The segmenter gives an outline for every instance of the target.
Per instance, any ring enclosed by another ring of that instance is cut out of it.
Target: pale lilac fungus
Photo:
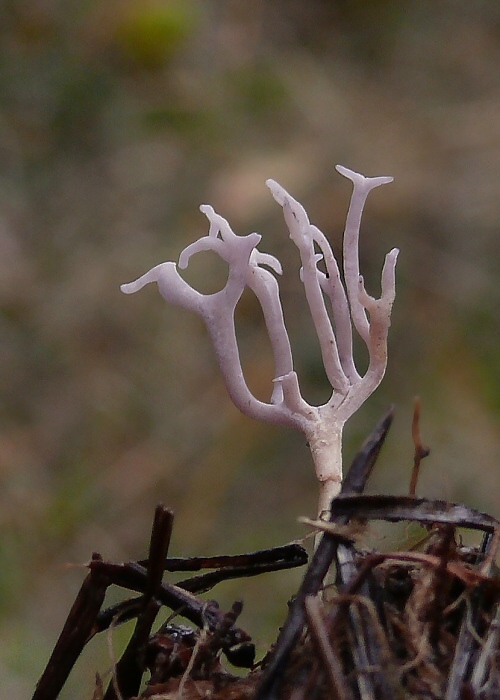
[[[353,182],[353,190],[344,233],[343,248],[343,279],[329,243],[323,233],[311,223],[303,207],[272,179],[266,182],[274,198],[282,208],[291,239],[298,249],[301,261],[300,275],[318,339],[325,371],[332,390],[330,398],[323,406],[313,406],[306,402],[301,394],[283,314],[276,276],[283,272],[277,258],[257,250],[262,237],[256,233],[245,236],[235,235],[227,221],[206,204],[199,207],[210,223],[208,234],[182,250],[178,263],[166,262],[158,265],[135,281],[121,286],[123,293],[134,293],[150,282],[156,282],[163,297],[168,301],[196,312],[205,322],[229,395],[236,406],[249,417],[297,428],[305,434],[311,451],[320,487],[318,514],[330,509],[331,499],[339,493],[342,479],[342,436],[344,425],[380,384],[387,366],[387,338],[395,292],[395,268],[398,250],[394,249],[386,255],[381,278],[381,296],[377,299],[367,293],[359,268],[359,234],[362,211],[370,190],[392,181],[391,177],[369,178],[338,165],[338,172]],[[269,402],[260,401],[249,390],[242,371],[235,329],[235,308],[246,286],[253,291],[261,305],[274,356],[274,380]],[[177,268],[186,269],[192,254],[206,250],[214,251],[229,265],[227,284],[215,294],[203,294],[192,288],[179,274]],[[353,355],[353,327],[365,343],[369,356],[368,367],[363,377],[357,372]],[[317,267],[320,260],[326,273]]]

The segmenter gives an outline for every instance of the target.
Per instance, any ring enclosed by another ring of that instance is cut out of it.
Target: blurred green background
[[[298,254],[288,239],[282,215],[263,182],[274,177],[296,197],[339,252],[351,185],[333,170],[337,162],[369,175],[393,175],[396,182],[369,195],[361,238],[361,265],[370,293],[378,295],[382,258],[392,246],[400,247],[387,379],[346,428],[346,463],[390,402],[397,405],[396,420],[369,490],[406,494],[412,459],[410,428],[413,395],[420,394],[423,404],[422,433],[433,452],[424,464],[419,494],[460,501],[499,516],[500,312],[500,5],[497,0],[398,2],[394,0],[317,1],[143,0],[3,0],[0,15],[0,686],[10,700],[28,698],[45,664],[82,579],[92,549],[117,560],[145,556],[155,503],[163,501],[177,512],[171,554],[233,553],[285,543],[306,534],[296,516],[315,513],[317,492],[311,461],[302,436],[278,427],[259,424],[239,414],[227,398],[201,319],[166,304],[152,285],[133,297],[122,296],[118,287],[163,260],[176,260],[183,247],[208,231],[197,205],[210,202],[241,234],[256,230],[264,235],[260,249],[278,256],[286,268],[280,286],[298,372],[308,399],[321,402],[329,395],[298,274]],[[272,641],[302,574],[290,572],[223,586],[214,595],[226,605],[240,595],[247,601],[243,622],[263,647]],[[238,316],[243,360],[250,386],[261,399],[270,396],[271,356],[256,303],[245,295]],[[84,656],[62,697],[90,698],[96,668],[105,673],[111,662],[103,639]],[[189,279],[205,292],[221,286],[221,269],[199,256]],[[115,639],[118,650],[127,632]]]

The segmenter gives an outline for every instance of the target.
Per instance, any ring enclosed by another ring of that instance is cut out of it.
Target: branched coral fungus
[[[338,165],[337,171],[351,180],[354,186],[344,234],[343,255],[343,279],[329,243],[323,233],[310,222],[304,208],[273,180],[266,182],[275,200],[282,206],[290,237],[299,250],[301,261],[301,278],[319,342],[324,368],[332,390],[330,398],[323,406],[311,406],[301,395],[298,378],[293,366],[292,352],[284,320],[276,275],[283,273],[277,258],[256,249],[262,237],[257,233],[241,236],[234,234],[227,221],[206,204],[199,207],[210,222],[208,235],[187,246],[181,254],[178,263],[166,262],[156,266],[137,280],[121,287],[123,293],[134,293],[150,282],[156,282],[163,297],[168,301],[193,311],[201,316],[208,330],[227,389],[233,402],[244,414],[257,419],[290,426],[306,433],[320,486],[319,513],[329,510],[331,499],[338,494],[342,478],[342,434],[345,423],[379,385],[387,366],[387,338],[392,306],[395,298],[395,268],[398,250],[394,248],[386,257],[381,280],[381,296],[377,299],[368,294],[359,271],[359,234],[362,211],[369,192],[374,188],[392,181],[390,177],[368,178]],[[235,329],[235,308],[246,286],[252,290],[261,305],[274,356],[274,385],[269,403],[260,401],[249,390],[242,371]],[[192,288],[180,275],[177,268],[186,269],[192,254],[207,250],[214,251],[229,265],[227,284],[217,293],[203,294]],[[357,372],[353,355],[353,327],[365,343],[369,354],[368,368],[363,377]],[[326,272],[317,267],[320,260]]]

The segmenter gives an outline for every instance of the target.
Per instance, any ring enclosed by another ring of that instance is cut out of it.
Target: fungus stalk
[[[343,279],[329,243],[323,233],[310,222],[304,208],[273,180],[265,182],[282,209],[291,239],[298,249],[301,261],[300,276],[318,339],[325,372],[332,389],[331,398],[322,406],[312,406],[303,399],[294,367],[291,348],[284,320],[276,275],[282,275],[281,265],[275,257],[258,251],[261,235],[254,233],[241,237],[234,233],[226,220],[206,204],[199,207],[209,221],[209,233],[182,250],[178,263],[166,262],[156,266],[135,281],[120,287],[125,294],[134,293],[150,282],[156,282],[162,296],[168,301],[197,313],[205,322],[230,399],[243,413],[253,418],[295,428],[305,433],[311,451],[320,488],[318,515],[330,510],[331,499],[339,493],[342,479],[342,437],[344,425],[380,384],[387,366],[387,340],[391,311],[395,296],[395,268],[398,250],[394,249],[386,255],[381,278],[381,296],[377,299],[368,294],[359,271],[359,234],[362,211],[369,192],[374,188],[392,181],[391,177],[368,178],[338,165],[337,171],[353,182],[353,190],[344,233],[343,248]],[[261,305],[274,359],[273,387],[269,402],[260,401],[249,391],[242,369],[235,330],[235,308],[246,286],[250,288]],[[208,250],[216,252],[228,265],[228,280],[221,290],[212,294],[203,294],[192,288],[177,271],[187,268],[191,255]],[[363,377],[357,372],[353,355],[353,327],[365,344],[369,357],[368,367]],[[324,271],[317,267],[321,261]]]

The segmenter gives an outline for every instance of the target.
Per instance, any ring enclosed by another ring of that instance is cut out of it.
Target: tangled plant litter
[[[276,201],[281,205],[291,239],[298,249],[301,261],[300,275],[320,347],[325,372],[332,389],[331,398],[322,406],[312,406],[303,399],[295,370],[275,273],[282,274],[281,264],[275,257],[261,252],[257,249],[262,237],[255,232],[245,236],[235,235],[227,221],[208,205],[199,207],[210,222],[208,235],[189,245],[181,253],[178,266],[173,262],[161,263],[133,282],[121,286],[123,293],[134,293],[150,282],[156,282],[163,297],[168,301],[199,314],[205,322],[229,395],[236,406],[249,417],[295,428],[305,433],[311,451],[320,488],[318,511],[320,515],[330,509],[331,500],[339,493],[342,480],[342,437],[344,425],[380,384],[387,366],[387,338],[395,292],[395,268],[398,250],[394,249],[387,254],[381,276],[381,296],[377,299],[367,293],[359,268],[359,237],[362,212],[368,195],[372,189],[392,181],[391,177],[367,177],[338,165],[338,172],[353,181],[353,191],[345,227],[343,247],[343,283],[338,263],[324,234],[310,222],[305,210],[286,190],[271,179],[266,183]],[[252,290],[261,306],[274,357],[274,384],[269,403],[260,401],[250,391],[245,381],[240,359],[235,329],[235,309],[246,287]],[[190,286],[176,269],[186,269],[193,254],[209,250],[215,252],[229,265],[227,284],[215,294],[202,294]],[[367,346],[369,357],[368,368],[362,377],[356,369],[353,352],[353,328]]]
[[[108,633],[111,648],[114,627],[135,618],[133,633],[119,660],[110,650],[111,673],[97,674],[93,700],[310,700],[398,700],[403,697],[415,700],[496,700],[500,695],[500,646],[499,623],[500,579],[494,563],[500,543],[500,523],[495,518],[462,505],[411,496],[367,496],[362,494],[392,422],[392,410],[381,420],[354,459],[327,519],[317,525],[325,532],[310,561],[277,640],[261,660],[254,664],[254,644],[249,634],[238,625],[243,603],[237,601],[224,613],[215,602],[199,596],[219,582],[302,565],[308,560],[305,551],[296,543],[243,555],[207,557],[171,558],[169,552],[174,513],[160,504],[156,509],[147,559],[113,564],[94,553],[88,565],[89,571],[31,700],[56,700],[85,646],[99,633]],[[356,523],[376,520],[419,524],[425,534],[417,550],[384,553],[360,550],[355,544]],[[112,585],[131,592],[133,596],[105,608],[106,590]],[[164,581],[164,572],[197,571],[206,567],[214,570],[173,583]],[[480,547],[463,547],[458,528],[483,533]],[[242,669],[250,669],[247,675],[237,677],[227,670],[225,660]],[[163,623],[156,625],[167,607],[173,611]],[[335,587],[324,580],[335,570]],[[194,627],[178,624],[178,616],[187,619]]]

